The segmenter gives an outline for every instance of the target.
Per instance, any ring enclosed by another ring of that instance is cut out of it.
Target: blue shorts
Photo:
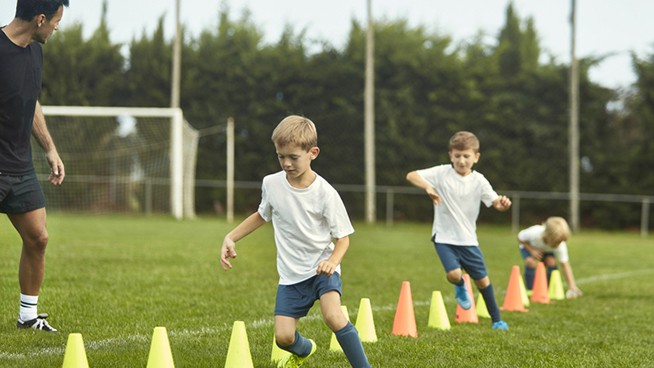
[[[0,175],[0,213],[13,214],[19,214],[28,212],[45,207],[45,198],[36,174],[33,172],[23,176]]]
[[[523,259],[523,260],[529,257],[531,257],[531,255],[528,250],[524,248],[520,248],[520,252]],[[542,260],[549,257],[555,257],[554,253],[552,252],[543,252]]]
[[[476,246],[462,246],[439,243],[434,243],[437,252],[446,272],[449,272],[456,269],[463,268],[470,276],[474,280],[478,280],[482,279],[488,275],[487,269],[480,247]]]
[[[335,273],[330,276],[320,274],[296,284],[288,285],[279,285],[276,298],[275,315],[279,315],[297,318],[306,316],[313,305],[323,294],[332,291],[336,291],[342,295],[342,282],[338,273]]]

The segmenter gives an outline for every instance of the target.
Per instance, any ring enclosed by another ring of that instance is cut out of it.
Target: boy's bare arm
[[[349,247],[349,236],[344,237],[335,240],[334,245],[334,250],[332,254],[328,260],[323,261],[319,263],[317,270],[317,274],[324,274],[328,276],[332,275],[344,257]]]
[[[440,204],[442,201],[441,197],[437,194],[434,188],[426,181],[420,176],[417,171],[412,171],[407,174],[406,179],[408,181],[415,186],[422,189],[426,191],[427,195],[431,198],[434,204]]]
[[[266,223],[266,221],[262,218],[258,212],[255,212],[242,222],[224,237],[221,249],[221,264],[224,270],[232,269],[232,265],[227,258],[236,258],[237,254],[235,250],[235,243],[251,233]]]
[[[563,273],[568,285],[568,289],[567,297],[570,299],[583,296],[583,292],[577,287],[571,267],[569,263],[570,262],[566,262],[561,264],[561,266]]]
[[[499,197],[495,199],[492,203],[493,207],[499,211],[504,211],[508,210],[511,206],[511,201],[507,196],[501,195]]]

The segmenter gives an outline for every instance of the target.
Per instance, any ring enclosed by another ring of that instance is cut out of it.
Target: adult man
[[[30,139],[31,134],[43,149],[51,169],[49,180],[53,185],[60,185],[65,178],[64,166],[47,128],[38,98],[41,88],[41,74],[43,55],[41,47],[58,27],[63,14],[63,8],[69,4],[69,0],[17,0],[16,17],[5,27],[0,30],[0,211],[6,214],[21,237],[23,244],[19,267],[19,282],[21,290],[19,313],[17,327],[54,332],[58,331],[45,321],[47,314],[37,314],[37,304],[45,267],[45,251],[48,240],[46,225],[45,199],[33,166]]]

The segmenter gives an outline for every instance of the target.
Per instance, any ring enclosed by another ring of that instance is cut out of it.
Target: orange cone
[[[539,262],[537,266],[535,275],[533,288],[532,293],[530,300],[532,303],[536,303],[549,304],[550,302],[549,290],[548,289],[546,272],[544,262]]]
[[[521,289],[520,282],[521,277],[520,272],[520,266],[514,265],[511,273],[509,283],[506,294],[503,306],[502,305],[501,310],[508,311],[515,311],[526,312],[528,311],[524,306]]]
[[[473,296],[469,275],[465,273],[463,276],[467,291],[468,291],[468,296],[471,301],[471,308],[467,310],[463,309],[457,302],[457,307],[456,311],[455,320],[458,323],[480,323],[476,311],[475,302]]]
[[[417,338],[417,330],[413,304],[412,300],[410,284],[408,281],[403,281],[398,302],[392,330],[393,335],[405,336]]]

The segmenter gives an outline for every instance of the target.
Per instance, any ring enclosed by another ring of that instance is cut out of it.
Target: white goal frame
[[[135,117],[166,117],[170,118],[171,129],[170,152],[170,203],[171,213],[174,218],[179,219],[186,217],[194,217],[194,211],[184,211],[184,161],[183,130],[184,118],[182,109],[178,108],[161,108],[125,107],[82,106],[41,106],[47,121],[47,116],[77,116],[100,117],[111,117],[126,114]],[[191,203],[190,208],[194,207]]]

